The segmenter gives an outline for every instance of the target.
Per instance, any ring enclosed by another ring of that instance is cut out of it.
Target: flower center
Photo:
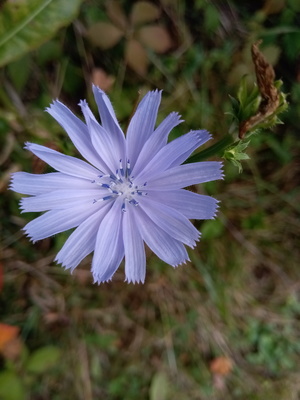
[[[127,162],[125,172],[122,165],[122,160],[120,160],[120,165],[119,169],[117,169],[115,174],[107,175],[99,175],[97,180],[91,181],[106,190],[102,197],[98,199],[94,199],[94,202],[110,200],[121,196],[123,199],[122,207],[122,211],[125,212],[126,210],[126,202],[135,206],[139,206],[138,197],[147,195],[145,188],[147,184],[146,182],[142,185],[134,185],[134,178],[131,174],[130,164],[129,159]]]

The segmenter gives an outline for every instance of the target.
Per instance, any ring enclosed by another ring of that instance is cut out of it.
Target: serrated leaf
[[[108,22],[98,22],[93,25],[89,28],[87,32],[87,36],[91,41],[95,45],[99,47],[104,50],[108,49],[116,45],[124,34],[123,31],[114,25]]]
[[[143,76],[145,75],[147,71],[148,61],[147,53],[146,52],[142,45],[136,40],[133,39],[128,41],[126,46],[125,53],[125,59],[127,63],[134,71]]]
[[[69,24],[78,12],[82,0],[74,0],[70,1],[60,0],[17,0],[6,2],[2,7],[0,17],[0,66],[3,66],[32,50],[51,38],[56,32],[61,27]]]
[[[140,28],[138,32],[138,37],[141,42],[146,46],[158,53],[164,53],[169,50],[172,46],[172,40],[169,34],[165,28],[161,26],[155,25],[151,25]]]
[[[242,160],[246,160],[251,158],[245,153],[244,152],[247,148],[250,142],[246,142],[240,141],[233,146],[225,150],[223,157],[224,158],[231,162],[237,167],[238,167],[240,174],[242,171],[242,164],[239,162]]]
[[[137,25],[146,23],[147,22],[152,22],[159,18],[161,12],[159,8],[153,4],[149,2],[145,1],[139,1],[134,4],[131,13],[130,18],[133,25]]]
[[[37,374],[45,372],[56,364],[57,364],[60,358],[61,354],[60,349],[54,346],[47,346],[39,349],[32,353],[29,358],[25,369],[29,372]]]

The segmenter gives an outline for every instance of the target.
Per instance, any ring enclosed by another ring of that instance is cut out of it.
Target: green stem
[[[207,159],[213,156],[221,156],[224,154],[224,150],[234,143],[237,140],[230,134],[226,134],[223,138],[216,143],[204,150],[195,154],[187,159],[184,163],[192,163],[202,161]]]

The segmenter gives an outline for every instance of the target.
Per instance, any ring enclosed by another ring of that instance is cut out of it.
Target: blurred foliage
[[[300,397],[299,298],[299,160],[300,70],[300,9],[298,0],[268,0],[251,2],[208,0],[189,2],[174,0],[135,1],[123,0],[41,1],[7,0],[0,3],[0,194],[0,400],[110,399],[191,400],[261,399],[292,400]],[[280,117],[283,123],[272,130],[262,127],[226,155],[242,162],[243,174],[232,164],[225,161],[225,181],[205,184],[192,190],[215,196],[221,201],[217,220],[194,223],[202,231],[202,240],[195,250],[190,252],[191,263],[173,270],[148,252],[146,285],[124,285],[122,269],[112,282],[99,287],[91,285],[89,256],[71,275],[53,264],[53,258],[66,239],[68,232],[32,245],[19,231],[35,214],[20,214],[18,207],[19,196],[7,190],[11,173],[20,170],[36,173],[47,172],[49,168],[23,150],[24,141],[34,141],[72,155],[77,155],[65,133],[43,110],[57,96],[78,114],[78,101],[86,97],[95,111],[91,88],[92,81],[108,92],[124,130],[141,93],[153,88],[164,89],[159,121],[172,111],[180,112],[185,122],[171,132],[171,140],[192,129],[205,128],[213,134],[215,148],[206,147],[201,153],[205,160],[229,143],[228,134],[238,135],[238,124],[232,120],[232,98],[237,97],[240,103],[235,103],[237,114],[241,103],[249,107],[249,115],[240,116],[239,121],[249,117],[258,107],[258,95],[250,48],[259,38],[263,40],[260,50],[274,67],[290,106]],[[140,57],[133,50],[134,62],[128,55],[128,42],[138,43]],[[166,45],[158,51],[161,35],[168,37]],[[148,28],[159,28],[160,35],[152,37]],[[105,28],[116,33],[107,38]]]
[[[125,48],[124,60],[134,71],[143,76],[147,73],[148,63],[149,63],[146,49],[148,48],[157,53],[166,53],[172,46],[172,40],[167,30],[161,25],[155,22],[160,19],[161,13],[161,9],[154,4],[147,1],[141,1],[134,3],[128,18],[121,6],[120,2],[113,0],[106,3],[106,11],[110,21],[103,21],[92,23],[87,32],[87,37],[94,45],[99,47],[104,50],[114,47],[123,37],[126,39]]]
[[[8,1],[3,3],[0,18],[0,67],[16,59],[37,47],[54,35],[59,28],[70,23],[77,12],[80,4],[80,0],[76,0],[71,2],[67,2],[59,0],[49,0],[43,1],[35,0],[23,1]]]

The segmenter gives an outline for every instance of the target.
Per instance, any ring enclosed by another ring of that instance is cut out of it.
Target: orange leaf
[[[19,333],[19,327],[9,325],[1,323],[0,324],[0,351],[4,348],[6,344],[17,337]]]
[[[144,23],[148,22],[152,22],[159,18],[161,12],[159,8],[153,4],[149,2],[145,1],[139,1],[134,4],[131,13],[130,18],[133,25],[143,24]]]
[[[165,28],[161,26],[155,25],[151,25],[140,28],[138,32],[138,37],[141,42],[146,46],[158,53],[164,53],[170,49],[173,45],[172,40],[169,34]]]
[[[124,34],[123,31],[114,25],[108,22],[98,22],[91,26],[87,31],[87,36],[93,44],[99,47],[104,50],[108,49],[116,45]]]
[[[214,359],[210,364],[210,369],[213,374],[225,376],[229,374],[231,371],[233,367],[233,365],[231,359],[228,358],[223,356]]]
[[[147,70],[148,63],[148,59],[147,54],[145,50],[139,42],[133,39],[127,42],[127,44],[125,52],[125,58],[127,63],[134,71],[143,76],[146,74]]]

